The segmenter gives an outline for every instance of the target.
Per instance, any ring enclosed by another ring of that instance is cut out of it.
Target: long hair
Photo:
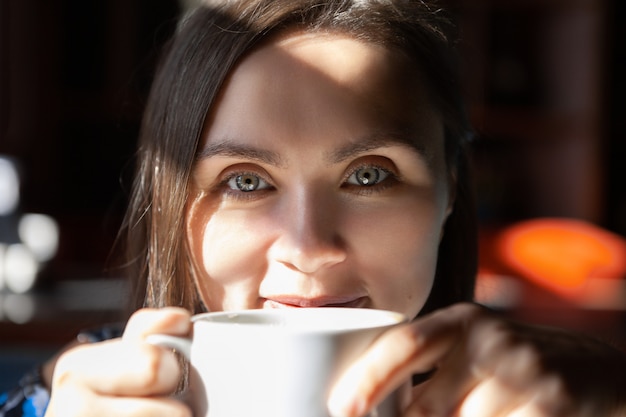
[[[224,81],[235,65],[260,43],[282,31],[295,28],[310,32],[331,32],[340,33],[368,42],[379,44],[410,57],[427,84],[430,100],[440,113],[444,122],[446,159],[450,179],[455,186],[453,211],[446,224],[440,247],[435,283],[423,312],[472,298],[477,255],[476,226],[465,149],[469,131],[458,84],[454,26],[441,9],[423,0],[220,0],[199,8],[183,17],[177,31],[167,46],[154,80],[142,123],[139,142],[137,170],[127,213],[120,234],[126,240],[129,274],[137,290],[135,307],[177,305],[198,313],[202,308],[194,283],[192,262],[185,231],[185,208],[189,190],[189,178],[206,117]]]

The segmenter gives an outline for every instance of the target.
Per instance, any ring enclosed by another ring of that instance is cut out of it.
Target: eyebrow
[[[410,149],[415,152],[420,156],[427,160],[429,159],[429,153],[426,148],[408,134],[400,132],[389,133],[388,131],[383,133],[375,133],[371,134],[339,148],[329,153],[325,158],[331,163],[340,163],[357,155],[369,152],[376,149],[400,145]]]
[[[429,153],[425,147],[420,145],[418,141],[414,140],[411,136],[404,133],[374,133],[356,140],[327,153],[325,158],[329,164],[335,164],[343,162],[358,155],[366,153],[376,149],[400,145],[409,149],[415,152],[424,159],[428,160]],[[286,167],[287,163],[281,157],[278,153],[265,149],[259,148],[249,145],[242,145],[227,139],[205,145],[197,154],[195,159],[198,161],[217,156],[238,158],[255,161],[279,167]]]
[[[208,144],[199,151],[196,156],[196,161],[198,161],[215,156],[232,157],[251,160],[275,166],[281,167],[286,165],[280,156],[280,155],[272,151],[255,147],[248,145],[241,145],[233,142],[233,141],[228,139]]]

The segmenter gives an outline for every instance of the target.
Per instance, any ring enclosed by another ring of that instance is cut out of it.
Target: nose
[[[303,192],[284,204],[277,214],[277,221],[279,234],[271,249],[272,257],[277,261],[291,268],[307,274],[312,274],[324,269],[343,262],[346,258],[347,253],[345,243],[338,230],[338,210],[329,198],[325,198],[318,193],[316,194]]]

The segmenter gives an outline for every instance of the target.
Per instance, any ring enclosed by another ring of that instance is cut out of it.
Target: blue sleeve
[[[23,377],[20,381],[17,387],[10,391],[4,393],[0,393],[0,417],[42,417],[45,413],[50,397],[48,390],[43,384],[39,370],[34,370]]]

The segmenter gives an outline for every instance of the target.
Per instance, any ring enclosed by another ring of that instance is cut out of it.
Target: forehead
[[[236,66],[226,81],[207,121],[208,136],[204,140],[244,137],[248,139],[275,137],[291,137],[296,131],[299,136],[313,135],[338,138],[345,130],[347,140],[390,134],[405,137],[440,137],[441,120],[431,104],[417,67],[402,54],[377,44],[363,42],[342,34],[324,33],[293,32],[276,36],[258,46]]]
[[[306,80],[318,82],[323,79],[326,84],[358,93],[374,89],[382,89],[391,94],[409,89],[424,99],[427,91],[422,88],[421,74],[416,64],[396,50],[385,47],[379,44],[361,41],[341,33],[315,32],[300,32],[292,30],[269,38],[247,55],[235,69],[235,78],[248,78],[251,83],[268,80],[268,73],[274,74],[272,78],[285,81]]]
[[[339,84],[355,87],[362,86],[362,82],[368,79],[384,77],[390,75],[400,75],[409,80],[409,73],[414,69],[404,57],[394,51],[377,44],[362,42],[343,34],[331,33],[323,33],[298,32],[284,34],[263,47],[256,54],[270,56],[274,58],[281,55],[292,62],[301,64],[303,68],[316,72]]]

